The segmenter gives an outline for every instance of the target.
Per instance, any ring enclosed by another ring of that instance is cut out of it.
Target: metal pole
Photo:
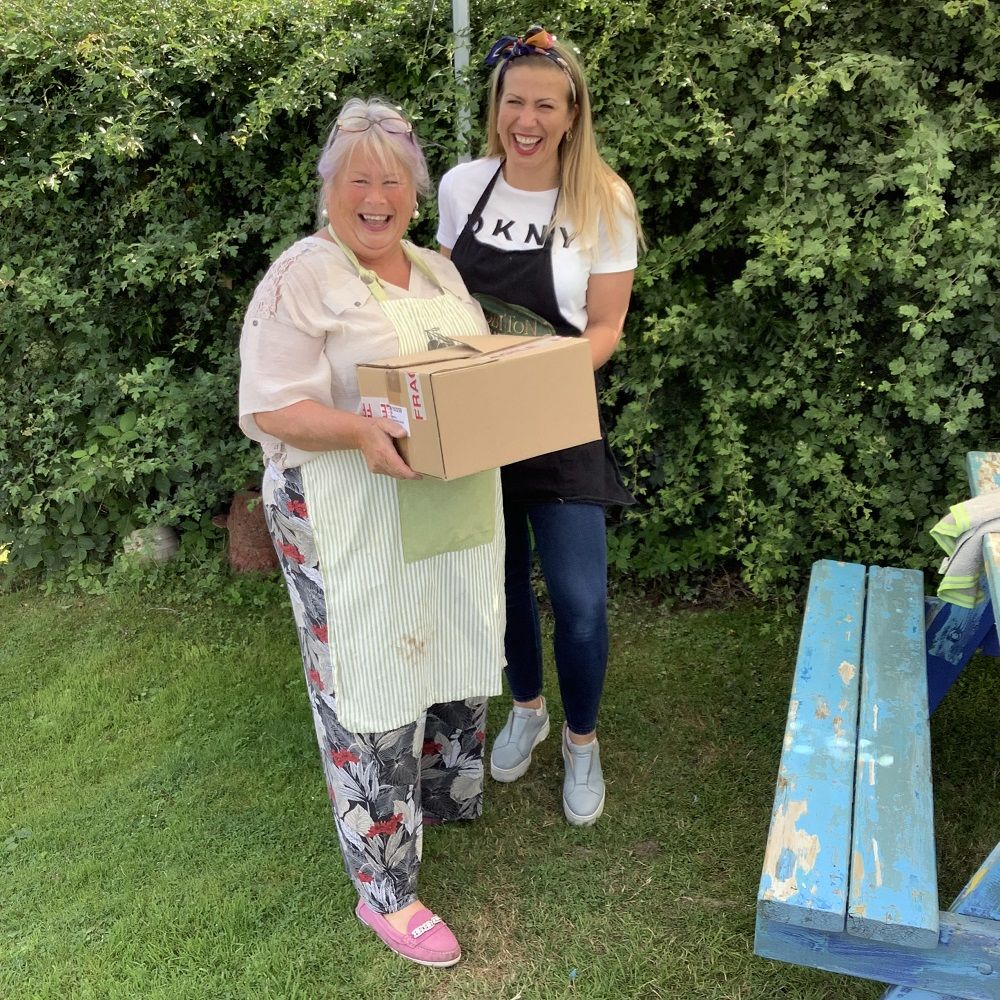
[[[460,84],[466,83],[470,52],[470,24],[468,0],[452,0],[453,31],[455,43],[454,52],[454,70],[456,81]],[[459,162],[466,162],[470,159],[469,140],[471,129],[471,113],[467,100],[459,102],[457,113],[457,135],[460,145]]]

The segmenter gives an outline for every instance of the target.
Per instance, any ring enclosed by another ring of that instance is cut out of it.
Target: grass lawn
[[[561,819],[559,739],[549,736],[527,777],[508,787],[489,782],[485,818],[473,825],[427,830],[421,894],[458,932],[466,957],[454,970],[423,970],[394,957],[352,916],[354,893],[343,872],[317,757],[290,615],[280,600],[267,612],[215,608],[204,612],[121,599],[46,598],[17,594],[0,598],[0,884],[0,997],[32,1000],[141,997],[168,1000],[383,998],[687,998],[847,1000],[880,996],[875,984],[767,962],[752,956],[753,912],[794,660],[795,637],[774,629],[774,610],[748,603],[725,610],[679,611],[622,602],[614,609],[612,665],[602,719],[602,746],[609,786],[607,813],[593,830],[570,829]],[[976,660],[934,718],[933,733],[942,905],[946,905],[1000,836],[1000,672],[995,661]],[[500,726],[506,709],[498,698],[491,707],[491,734]]]

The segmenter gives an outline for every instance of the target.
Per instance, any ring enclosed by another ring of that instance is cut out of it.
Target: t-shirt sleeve
[[[440,246],[452,249],[457,241],[462,227],[457,223],[460,215],[456,194],[456,177],[454,171],[450,171],[442,177],[439,185],[438,199],[439,222],[436,239]]]
[[[591,271],[594,274],[617,273],[636,269],[638,257],[638,239],[632,209],[631,195],[626,191],[619,192],[618,208],[615,218],[615,230],[616,240],[603,218],[599,221],[597,253]]]
[[[260,283],[247,310],[240,341],[239,423],[242,430],[250,439],[271,444],[276,440],[260,430],[253,417],[253,413],[274,411],[306,399],[330,403],[331,368],[325,352],[327,331],[316,321],[321,307],[321,292],[319,278],[304,262],[279,258]]]

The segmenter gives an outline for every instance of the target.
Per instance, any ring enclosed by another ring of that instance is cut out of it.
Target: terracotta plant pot
[[[251,572],[266,573],[278,567],[278,559],[265,522],[264,509],[259,490],[246,489],[234,495],[227,515],[217,515],[212,522],[229,532],[228,560],[233,571],[242,573]]]

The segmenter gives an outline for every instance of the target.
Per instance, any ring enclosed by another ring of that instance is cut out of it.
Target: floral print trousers
[[[376,913],[394,912],[418,898],[417,883],[424,825],[477,818],[482,812],[486,699],[472,699],[434,705],[412,723],[388,732],[356,733],[344,729],[338,721],[332,677],[327,620],[322,579],[298,468],[281,471],[269,464],[264,476],[263,499],[266,518],[290,595],[300,643],[307,688],[329,796],[346,870],[360,895]]]

